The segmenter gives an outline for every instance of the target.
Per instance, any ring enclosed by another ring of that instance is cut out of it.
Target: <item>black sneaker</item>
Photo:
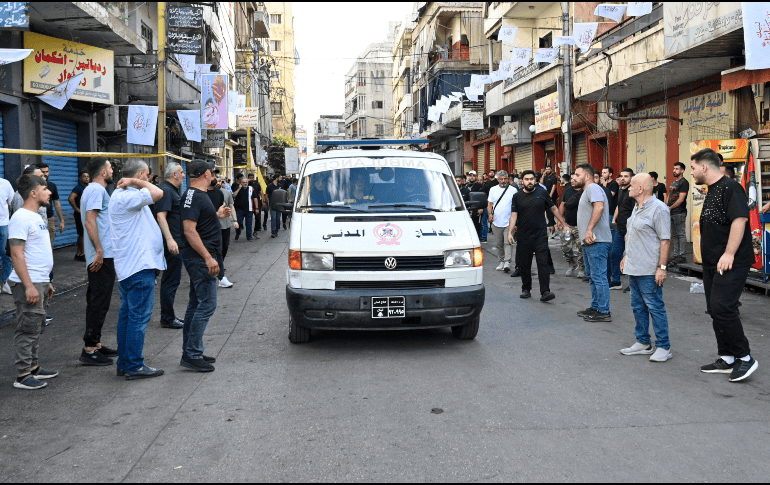
[[[630,286],[626,286],[623,290],[623,293],[627,293],[630,292]]]
[[[577,314],[580,317],[584,317],[595,314],[599,311],[591,307],[590,307],[585,310],[582,311],[578,311]]]
[[[184,322],[180,320],[176,318],[171,322],[161,322],[161,328],[178,329],[182,329],[184,326]]]
[[[731,374],[735,366],[735,362],[732,364],[728,364],[725,360],[720,357],[715,362],[711,364],[705,365],[700,368],[701,372],[708,373],[718,373]]]
[[[615,283],[610,283],[609,288],[611,290],[622,290],[622,284],[621,282],[617,282]]]
[[[612,320],[610,311],[606,314],[596,310],[596,313],[592,315],[588,315],[583,318],[587,322],[611,322]]]
[[[110,357],[118,356],[118,352],[116,350],[109,348],[105,346],[102,346],[98,348],[98,350],[101,354],[105,356]]]
[[[520,293],[520,298],[525,299],[531,298],[531,294],[530,290],[523,290],[521,294]]]
[[[734,368],[730,376],[729,381],[732,382],[738,382],[743,380],[749,377],[758,367],[758,362],[751,356],[749,361],[743,361],[737,358],[734,364]]]
[[[277,236],[277,234],[271,234],[271,238],[276,238]]]
[[[287,227],[284,223],[283,225],[283,229],[286,230],[287,230]]]
[[[87,352],[83,349],[79,358],[79,360],[82,364],[90,366],[107,366],[113,364],[113,360],[108,358],[102,354],[99,350],[95,350],[90,353]]]
[[[163,369],[157,369],[150,367],[144,364],[141,368],[135,371],[126,371],[124,375],[126,380],[132,380],[150,378],[162,376],[164,373]]]
[[[212,364],[216,362],[216,359],[217,358],[204,355],[202,357],[205,362]]]
[[[540,301],[543,302],[549,301],[555,299],[555,295],[554,293],[550,291],[545,291],[541,296]]]
[[[582,282],[589,282],[590,280],[590,278],[586,276],[582,278]]]
[[[555,273],[555,268],[553,267],[549,267],[549,271],[551,275],[554,275]]]
[[[121,369],[116,369],[116,376],[119,377],[124,377],[126,373],[125,374],[125,370]]]
[[[85,256],[86,255],[75,255],[74,259],[75,261],[84,262],[86,261]]]
[[[514,277],[520,277],[520,272],[519,268],[516,268],[512,274],[509,276]]]
[[[235,240],[236,242],[239,238],[240,236],[240,232],[238,229],[235,233],[234,241]]]
[[[184,355],[180,361],[180,365],[189,369],[199,372],[210,372],[215,370],[214,366],[210,363],[205,361],[205,359],[201,358],[195,359],[191,359]]]

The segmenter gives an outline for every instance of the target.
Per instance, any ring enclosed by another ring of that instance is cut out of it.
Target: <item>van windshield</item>
[[[301,210],[321,212],[325,211],[350,210],[372,212],[385,211],[392,212],[429,211],[449,211],[462,210],[462,200],[452,176],[436,171],[402,167],[359,167],[336,169],[314,173],[303,178],[299,189],[297,209]]]

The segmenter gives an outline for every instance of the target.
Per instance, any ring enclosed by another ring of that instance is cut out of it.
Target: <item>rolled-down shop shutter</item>
[[[489,157],[489,169],[487,170],[491,170],[496,169],[496,144],[493,142],[488,145],[490,154]]]
[[[481,144],[477,146],[477,166],[476,170],[479,177],[485,170],[485,144]]]
[[[524,170],[532,170],[532,148],[531,144],[525,144],[523,145],[517,145],[515,148],[515,168],[520,175]]]
[[[49,165],[50,175],[49,180],[56,184],[65,222],[65,230],[62,234],[57,232],[54,244],[55,248],[77,243],[77,235],[74,220],[74,210],[67,201],[72,190],[78,183],[78,157],[44,156],[43,161]],[[73,151],[78,151],[77,135],[77,124],[50,116],[43,116],[42,124],[43,132],[43,150]],[[55,215],[54,220],[59,217]]]
[[[4,148],[4,140],[3,123],[3,119],[1,114],[0,117],[0,148]],[[0,177],[4,177],[5,176],[4,169],[4,154],[0,153]]]
[[[583,134],[573,135],[573,142],[575,157],[575,167],[581,164],[588,163],[587,147],[586,140],[586,136]]]

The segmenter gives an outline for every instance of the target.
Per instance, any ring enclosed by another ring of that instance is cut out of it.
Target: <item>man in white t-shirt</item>
[[[166,270],[166,264],[164,256],[163,237],[149,206],[163,197],[164,192],[150,182],[149,167],[140,159],[130,159],[123,165],[123,175],[109,201],[108,210],[115,268],[122,303],[119,312],[117,327],[118,358],[117,363],[117,375],[132,380],[162,376],[165,371],[144,365],[143,351],[146,329],[152,316],[155,296],[156,270]]]
[[[498,184],[490,189],[488,199],[488,206],[487,210],[490,224],[501,230],[496,230],[492,232],[494,242],[500,263],[495,270],[509,272],[511,267],[511,263],[512,247],[507,239],[505,230],[508,226],[511,215],[511,203],[513,195],[517,192],[517,189],[509,184],[508,172],[501,170],[496,173]]]
[[[43,388],[48,384],[43,381],[57,376],[59,372],[42,370],[38,364],[38,350],[40,336],[45,328],[46,312],[54,290],[50,282],[50,274],[53,267],[53,257],[50,239],[46,226],[38,213],[39,208],[47,206],[50,202],[50,192],[45,181],[42,177],[30,174],[20,176],[17,182],[18,191],[24,202],[23,206],[16,211],[12,217],[8,228],[13,268],[8,280],[14,285],[12,291],[16,309],[16,329],[14,335],[14,343],[16,351],[16,365],[18,376],[13,384],[15,388],[32,390]]]
[[[0,178],[0,274],[1,272],[0,284],[4,293],[10,294],[10,288],[7,284],[8,277],[13,269],[11,259],[7,256],[5,252],[8,236],[9,212],[9,206],[11,205],[14,195],[14,190],[11,185],[6,179]]]

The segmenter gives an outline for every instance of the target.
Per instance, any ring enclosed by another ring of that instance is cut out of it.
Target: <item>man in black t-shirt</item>
[[[184,238],[180,246],[184,264],[190,278],[190,297],[184,321],[183,354],[180,365],[199,372],[209,372],[214,370],[214,358],[205,356],[203,336],[209,320],[216,310],[218,281],[216,277],[220,269],[218,262],[222,249],[220,218],[230,216],[230,209],[224,206],[215,208],[207,194],[213,175],[214,164],[201,160],[194,160],[186,165],[192,183],[182,196],[181,214]]]
[[[272,210],[272,195],[275,190],[282,190],[279,184],[280,182],[280,175],[274,174],[271,179],[271,183],[267,185],[266,194],[266,203],[267,207],[270,211],[271,225],[271,237],[273,238],[277,237],[277,235],[281,218],[281,213],[277,211]]]
[[[509,244],[513,244],[513,230],[517,231],[517,255],[516,259],[522,280],[522,293],[519,298],[531,298],[532,279],[531,270],[533,252],[536,259],[541,296],[540,301],[548,301],[555,298],[549,287],[550,275],[547,230],[545,215],[547,211],[551,213],[558,219],[560,226],[564,224],[564,220],[554,205],[552,200],[548,193],[537,186],[534,172],[530,170],[522,172],[523,190],[513,195],[511,206],[511,215],[508,231]]]
[[[665,202],[666,188],[664,184],[658,182],[658,176],[659,178],[658,172],[652,171],[648,173],[653,180],[653,195],[661,201]]]
[[[46,216],[48,220],[48,229],[52,248],[56,233],[56,227],[54,223],[54,209],[55,209],[60,221],[59,228],[59,232],[63,233],[65,226],[64,218],[58,191],[57,185],[49,180],[50,170],[49,165],[43,162],[41,162],[36,165],[41,171],[43,176],[47,183],[47,186],[51,193],[50,199],[50,203],[46,208]]]
[[[468,181],[465,187],[468,189],[468,193],[475,192],[483,192],[483,184],[478,181],[476,171],[468,171],[467,178]],[[484,209],[478,210],[469,210],[470,215],[478,236],[481,242],[485,242],[482,238],[482,221]]]
[[[185,323],[175,316],[174,307],[175,295],[181,281],[182,259],[179,253],[179,248],[183,240],[183,234],[181,216],[181,196],[179,192],[185,174],[182,166],[174,162],[169,162],[164,169],[164,175],[166,179],[160,186],[164,194],[162,198],[155,203],[158,224],[163,235],[164,241],[164,251],[167,267],[162,276],[160,290],[161,324],[163,328],[182,329]]]
[[[255,186],[251,186],[246,178],[241,174],[236,175],[236,184],[233,192],[234,204],[238,226],[235,233],[235,241],[239,239],[241,232],[245,226],[247,240],[251,242],[256,235],[253,234],[252,227],[253,216],[256,208],[256,202],[255,198],[258,198],[258,193]],[[259,209],[256,209],[256,225],[258,230],[260,222],[259,219]]]
[[[673,170],[674,181],[670,184],[670,189],[665,201],[670,210],[671,216],[671,239],[672,257],[668,264],[677,264],[687,262],[685,257],[686,251],[687,198],[690,187],[689,182],[683,177],[686,170],[685,165],[681,162],[675,162]]]
[[[563,253],[570,267],[566,272],[566,276],[570,277],[575,276],[582,278],[585,274],[585,269],[579,234],[577,228],[577,212],[582,189],[578,190],[574,189],[574,172],[571,176],[566,174],[562,177],[565,183],[559,207],[560,212],[565,220],[566,225],[563,229],[561,237],[561,244]]]
[[[707,373],[729,373],[731,382],[743,381],[755,371],[759,364],[750,355],[749,342],[743,331],[738,305],[750,267],[756,262],[752,246],[748,204],[745,192],[739,183],[722,175],[719,169],[721,159],[715,151],[707,148],[692,155],[691,160],[692,175],[696,184],[708,184],[708,190],[700,216],[701,250],[703,265],[703,280],[707,307],[712,319],[717,342],[717,353],[720,357],[713,363],[701,367],[701,371]]]
[[[610,252],[610,264],[611,276],[609,290],[618,289],[622,289],[620,264],[625,252],[626,223],[632,213],[636,203],[635,199],[629,195],[630,184],[634,174],[633,170],[629,168],[623,168],[618,179],[619,183],[618,201],[616,209],[613,215],[613,224],[617,230],[613,232],[613,241]]]

